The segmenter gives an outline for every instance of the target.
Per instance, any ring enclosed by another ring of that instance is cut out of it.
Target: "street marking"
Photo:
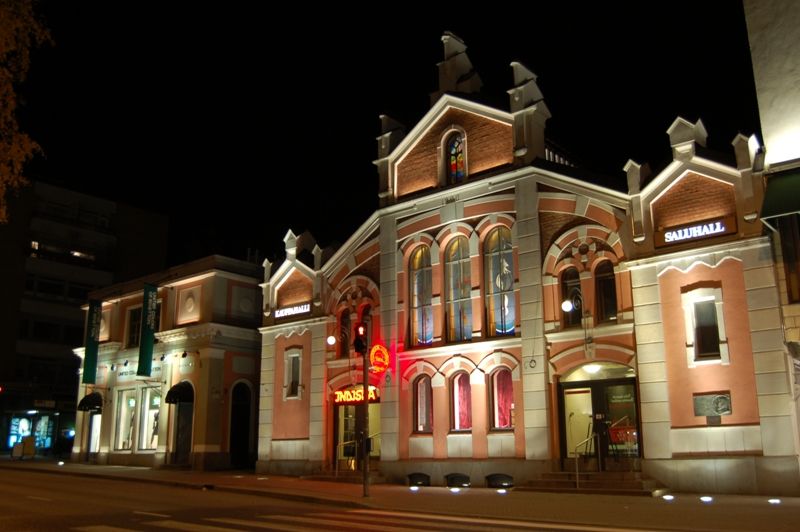
[[[166,520],[162,521],[155,521],[143,523],[142,524],[164,528],[194,532],[240,532],[240,529],[225,528],[206,525],[182,522],[170,520]]]
[[[135,530],[110,526],[102,525],[93,525],[95,526],[75,527],[71,528],[71,530],[85,532],[136,532]]]
[[[294,523],[305,523],[311,525],[332,525],[339,526],[351,524],[355,524],[347,519],[347,514],[333,514],[337,517],[333,519],[318,518],[312,517],[277,515],[260,515],[258,517],[276,521],[288,521]],[[393,532],[405,531],[408,532],[416,532],[420,529],[418,527],[384,526],[371,523],[368,528],[372,531]],[[477,528],[474,530],[484,530],[484,528]],[[302,530],[308,530],[307,526]]]
[[[474,518],[455,516],[448,516],[433,514],[412,513],[376,510],[350,510],[349,513],[378,516],[411,517],[428,520],[470,523],[474,524],[478,523],[486,525],[499,525],[537,530],[558,530],[588,532],[606,532],[610,531],[621,532],[651,532],[651,529],[623,528],[614,525],[600,526],[573,524],[565,524],[553,522],[508,520],[504,519],[480,518]]]
[[[273,524],[234,518],[205,518],[205,520],[228,524],[268,530],[277,530],[289,532],[305,532],[309,530],[308,527],[295,527],[282,523],[277,523]]]
[[[43,501],[52,501],[52,499],[43,497],[33,496],[25,496],[29,499]]]
[[[156,517],[167,518],[171,517],[171,515],[144,511],[133,511],[132,513],[140,515],[143,515]]]

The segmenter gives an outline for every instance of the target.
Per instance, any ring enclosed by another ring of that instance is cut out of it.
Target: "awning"
[[[98,392],[92,392],[83,397],[79,402],[77,409],[80,411],[95,411],[99,412],[102,410],[103,398],[102,394]]]
[[[192,385],[187,381],[183,381],[171,387],[166,396],[165,402],[172,404],[182,402],[193,402],[194,395]]]
[[[768,177],[766,190],[763,205],[761,212],[761,220],[788,215],[795,213],[800,213],[800,169],[793,169],[793,170],[777,173]]]

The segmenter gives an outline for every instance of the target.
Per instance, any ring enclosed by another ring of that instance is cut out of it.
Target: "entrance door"
[[[190,460],[192,437],[193,413],[193,402],[179,402],[176,404],[177,408],[175,459],[175,464],[189,464]]]
[[[599,460],[597,467],[604,470],[629,469],[635,466],[633,459],[640,456],[638,416],[635,378],[610,378],[612,379],[573,381],[568,379],[560,384],[559,403],[560,410],[561,456],[566,458],[591,457]]]
[[[334,455],[338,461],[338,470],[360,470],[361,466],[359,456],[358,443],[358,435],[361,431],[362,416],[360,415],[364,404],[340,404],[335,407],[335,434],[336,434]],[[370,459],[372,460],[380,457],[380,403],[374,402],[369,404],[369,427],[367,433],[371,439]]]
[[[252,467],[250,456],[250,448],[251,434],[250,430],[251,422],[251,395],[249,387],[243,383],[238,383],[234,388],[232,394],[230,436],[230,454],[231,466],[235,468],[240,469]]]

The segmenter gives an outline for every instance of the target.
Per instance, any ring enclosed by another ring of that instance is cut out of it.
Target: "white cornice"
[[[254,329],[233,326],[210,322],[177,329],[168,330],[155,333],[155,337],[161,342],[167,344],[205,338],[216,338],[218,337],[258,342],[260,338]]]
[[[619,192],[615,190],[590,183],[555,172],[536,167],[532,167],[538,175],[538,181],[544,184],[565,190],[574,194],[592,197],[616,207],[623,209],[627,209],[629,205],[630,197],[627,193]],[[595,194],[587,194],[587,192],[592,192]]]
[[[427,358],[441,356],[450,356],[458,354],[479,352],[488,353],[498,350],[522,346],[522,338],[514,336],[507,336],[488,339],[482,339],[472,342],[445,345],[433,347],[424,347],[409,349],[397,354],[401,358]]]
[[[728,253],[761,247],[770,247],[769,237],[765,236],[759,236],[746,239],[733,241],[720,244],[703,246],[697,248],[662,254],[645,258],[626,261],[622,264],[623,268],[630,270],[648,267],[662,263],[666,263],[693,257],[699,258],[706,255],[720,253]]]

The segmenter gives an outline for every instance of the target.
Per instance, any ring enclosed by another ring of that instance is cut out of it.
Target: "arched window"
[[[572,267],[567,269],[562,273],[561,280],[561,300],[558,304],[560,306],[563,301],[568,300],[573,301],[574,308],[568,312],[563,312],[562,322],[564,327],[581,326],[581,317],[583,310],[580,300],[576,298],[576,294],[580,294],[580,278],[577,269]]]
[[[351,322],[349,309],[342,310],[339,316],[339,337],[338,354],[339,358],[348,358],[350,353],[350,342]]]
[[[596,309],[598,323],[613,321],[617,320],[617,305],[615,275],[613,265],[610,261],[604,261],[595,268],[595,283],[596,288],[595,292],[597,311]]]
[[[372,340],[373,338],[373,327],[371,313],[371,306],[367,305],[362,308],[361,314],[361,320],[366,326],[366,336],[367,346],[371,347],[373,344]]]
[[[414,432],[423,433],[428,433],[432,432],[433,421],[432,402],[432,389],[430,376],[423,375],[414,380]]]
[[[452,409],[452,429],[455,431],[466,431],[471,430],[472,426],[471,405],[471,390],[470,377],[468,373],[462,371],[456,374],[451,381],[452,397],[451,395]]]
[[[409,267],[410,305],[410,323],[411,335],[410,339],[412,345],[426,345],[432,343],[433,337],[432,290],[432,279],[430,253],[429,248],[425,246],[419,246],[412,254]]]
[[[513,395],[513,388],[511,371],[507,368],[501,368],[494,372],[491,377],[492,423],[492,428],[497,429],[509,429],[514,427],[512,412],[514,408]]]
[[[469,254],[469,244],[466,237],[458,237],[451,242],[446,249],[445,257],[446,263],[446,281],[447,285],[446,300],[447,338],[451,341],[457,341],[470,340],[472,331],[471,279],[470,275],[471,265]]]
[[[498,227],[492,231],[486,239],[484,249],[485,271],[486,275],[485,286],[487,317],[487,336],[513,335],[515,330],[515,310],[514,287],[513,254],[510,229],[503,227]]]
[[[446,158],[448,183],[453,184],[462,182],[466,176],[465,163],[464,140],[461,133],[457,132],[451,135],[447,140],[446,145]]]

